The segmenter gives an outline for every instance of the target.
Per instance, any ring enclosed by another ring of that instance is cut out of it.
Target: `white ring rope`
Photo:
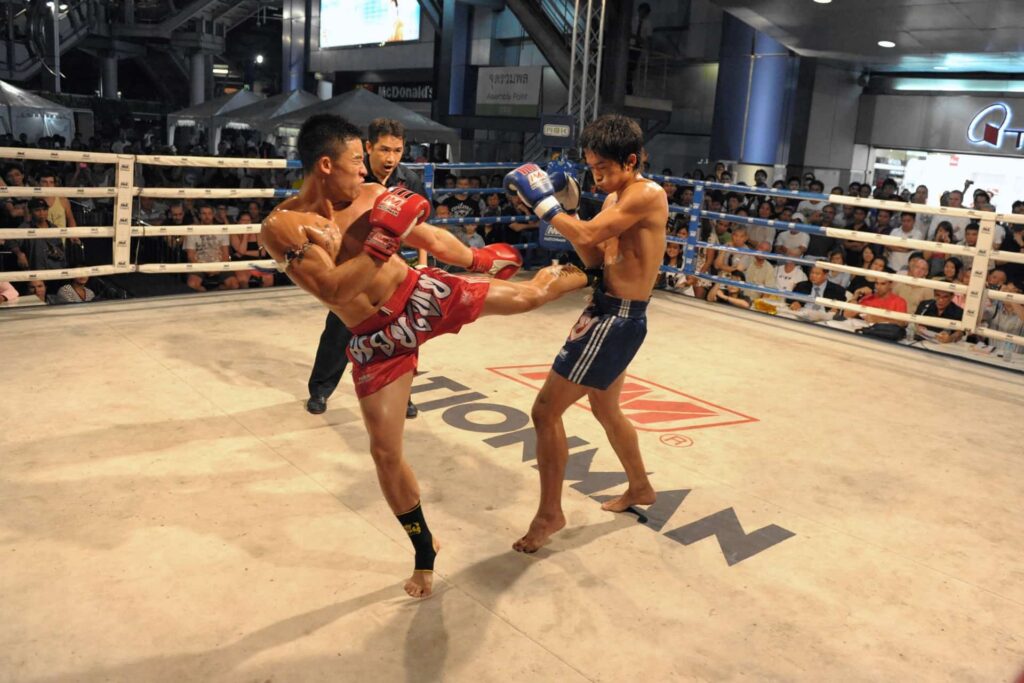
[[[985,294],[989,299],[997,301],[1008,301],[1016,303],[1024,304],[1024,293],[1005,292],[993,290],[986,290]]]
[[[33,187],[5,186],[0,188],[0,198],[5,197],[73,197],[96,198],[112,198],[116,196],[117,188],[111,187]]]
[[[68,238],[113,237],[116,230],[112,227],[88,226],[71,228],[64,227],[50,228],[30,228],[0,229],[0,239],[45,239],[57,237]]]
[[[98,237],[114,239],[114,265],[31,271],[0,272],[0,281],[47,280],[126,273],[204,273],[255,270],[280,270],[276,260],[259,260],[198,263],[132,264],[130,260],[130,237],[248,234],[259,231],[261,224],[132,226],[133,196],[169,199],[222,199],[281,198],[296,192],[290,189],[196,188],[140,188],[133,186],[135,164],[215,168],[298,169],[298,162],[279,159],[256,159],[155,155],[130,155],[59,150],[0,148],[0,158],[57,162],[68,161],[116,165],[115,187],[0,187],[0,197],[69,197],[114,199],[114,226],[4,230],[0,238]],[[834,228],[815,228],[814,233],[845,240],[972,257],[977,272],[987,272],[989,260],[1024,263],[1024,254],[991,250],[995,221],[1024,225],[1024,216],[959,208],[930,206],[830,194],[828,203],[950,217],[964,217],[980,222],[979,243],[975,247]],[[812,300],[821,305],[889,319],[954,330],[972,330],[988,338],[1024,344],[1024,337],[990,329],[978,324],[981,302],[985,299],[1024,303],[1024,294],[987,290],[984,276],[974,273],[969,285],[917,278],[821,261],[816,263],[827,270],[844,272],[905,283],[912,286],[968,294],[963,321],[897,312],[819,297]],[[744,192],[744,186],[725,186],[733,191]],[[790,228],[783,223],[775,227],[776,231]],[[737,215],[735,223],[745,222]]]
[[[232,188],[228,189],[210,188],[145,188],[134,191],[137,196],[170,199],[202,198],[213,199],[273,198],[280,195],[281,190],[269,189],[256,189]]]
[[[58,269],[52,269],[32,271],[8,271],[0,272],[0,281],[15,282],[23,281],[67,279],[90,276],[109,275],[125,272],[129,272],[111,265]]]
[[[137,267],[137,272],[146,273],[186,273],[197,272],[201,273],[210,272],[235,271],[260,269],[265,270],[274,270],[279,268],[276,261],[269,259],[264,260],[217,262],[163,264],[142,264]]]
[[[179,156],[157,155],[136,155],[135,159],[136,163],[152,165],[201,167],[237,168],[276,169],[294,168],[294,164],[290,164],[288,160],[281,159],[214,157]],[[4,152],[0,148],[0,153]]]
[[[124,158],[131,158],[131,155],[120,155],[113,153],[104,153],[64,150],[31,149],[23,148],[0,147],[0,158],[24,160],[62,162],[83,162],[107,164],[113,164]]]
[[[180,236],[197,235],[211,235],[260,233],[261,224],[232,224],[228,225],[220,224],[209,225],[199,224],[189,225],[168,225],[158,226],[154,225],[140,226],[132,226],[132,236],[157,236],[176,235]]]
[[[1010,333],[994,330],[984,326],[980,326],[973,331],[980,336],[1001,341],[1007,341],[1024,346],[1024,336],[1017,335]]]
[[[912,276],[873,270],[863,268],[831,263],[826,260],[815,262],[815,266],[828,270],[843,272],[907,284],[913,286],[955,293],[964,293],[968,291],[968,285],[924,278],[916,278]]]
[[[828,203],[858,206],[866,208],[877,208],[888,209],[896,213],[907,212],[918,214],[923,213],[944,217],[966,217],[978,222],[988,219],[1006,223],[1024,224],[1024,215],[1018,214],[1006,214],[972,209],[948,207],[935,207],[898,201],[857,198],[846,195],[828,195]]]

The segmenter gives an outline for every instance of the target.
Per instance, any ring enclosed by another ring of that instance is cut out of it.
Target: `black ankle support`
[[[425,520],[421,505],[418,502],[414,509],[396,516],[409,536],[415,551],[415,571],[433,571],[434,561],[436,554],[433,545],[432,535]]]

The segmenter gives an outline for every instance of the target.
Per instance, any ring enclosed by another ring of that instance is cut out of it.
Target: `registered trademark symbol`
[[[693,441],[690,437],[679,434],[665,434],[660,437],[660,442],[666,445],[677,448],[685,448],[693,445]]]

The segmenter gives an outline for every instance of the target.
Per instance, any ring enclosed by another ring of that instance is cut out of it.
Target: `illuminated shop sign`
[[[1006,103],[994,103],[984,108],[976,114],[967,129],[967,139],[972,145],[998,148],[1002,148],[1008,137],[1015,149],[1019,150],[1024,149],[1024,128],[1009,128],[1013,114],[1011,108]]]

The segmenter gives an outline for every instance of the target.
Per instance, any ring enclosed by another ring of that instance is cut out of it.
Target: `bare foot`
[[[656,492],[649,484],[645,487],[637,490],[628,489],[621,495],[602,504],[602,509],[607,511],[618,512],[623,512],[635,505],[652,505],[656,500]]]
[[[404,585],[404,589],[409,596],[416,598],[427,598],[432,594],[433,574],[432,570],[415,570],[410,578]],[[435,553],[439,553],[441,546],[436,536],[433,539],[433,545]]]
[[[571,264],[566,265],[555,265],[542,268],[534,277],[532,282],[544,289],[559,295],[585,287],[587,283],[587,275],[577,267]]]
[[[556,517],[543,517],[539,515],[534,518],[526,535],[514,543],[513,547],[515,551],[526,553],[534,553],[538,550],[548,541],[549,537],[564,527],[566,522],[564,516],[560,511]]]

